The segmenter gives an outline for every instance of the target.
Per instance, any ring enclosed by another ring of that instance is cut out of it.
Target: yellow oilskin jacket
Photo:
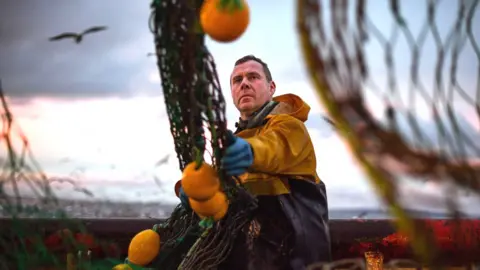
[[[310,136],[304,123],[308,118],[310,107],[299,97],[293,94],[285,94],[273,98],[273,100],[280,103],[265,117],[265,122],[262,126],[240,131],[236,135],[246,140],[251,145],[254,155],[254,160],[249,172],[239,176],[240,180],[249,191],[255,195],[277,195],[286,194],[290,192],[288,180],[311,181],[318,183],[320,180],[316,172],[316,158],[313,145]]]

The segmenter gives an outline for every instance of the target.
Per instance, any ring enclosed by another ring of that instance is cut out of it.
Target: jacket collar
[[[274,101],[268,101],[261,107],[256,111],[246,120],[239,118],[239,121],[234,124],[237,129],[234,133],[237,133],[243,130],[257,127],[262,125],[265,118],[279,103],[280,102]]]

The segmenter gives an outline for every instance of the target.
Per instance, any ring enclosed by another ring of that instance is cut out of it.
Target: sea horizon
[[[163,219],[168,218],[177,204],[157,202],[114,202],[106,200],[102,201],[98,200],[94,201],[84,200],[70,200],[62,199],[50,200],[46,203],[42,203],[39,199],[33,198],[21,198],[21,203],[24,214],[20,217],[47,218],[53,218],[58,217],[60,212],[64,212],[68,217],[73,218],[105,219],[114,218],[125,218],[129,219],[136,218],[146,218]],[[386,208],[379,207],[329,207],[329,213],[330,219],[393,219]],[[414,218],[435,219],[448,219],[452,217],[445,211],[406,209],[409,214]],[[10,216],[7,212],[9,208],[2,205],[0,208],[0,217],[7,218]],[[465,218],[480,218],[478,215],[464,215]],[[31,214],[36,209],[40,209],[40,212],[36,214]],[[14,200],[15,198],[9,197]]]

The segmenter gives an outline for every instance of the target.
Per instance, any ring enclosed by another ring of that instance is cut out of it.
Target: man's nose
[[[248,79],[244,78],[242,81],[241,85],[241,89],[249,89],[250,87],[250,83],[249,85]]]

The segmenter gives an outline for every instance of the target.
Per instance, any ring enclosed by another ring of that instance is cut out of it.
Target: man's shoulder
[[[272,114],[268,116],[267,115],[268,122],[278,124],[283,123],[287,123],[296,125],[305,126],[305,123],[297,118],[291,115],[287,114]]]
[[[286,114],[280,114],[276,115],[273,115],[268,118],[264,126],[265,129],[267,130],[272,128],[281,127],[281,129],[284,129],[289,131],[293,131],[297,133],[309,134],[309,132],[304,122],[290,115]]]

